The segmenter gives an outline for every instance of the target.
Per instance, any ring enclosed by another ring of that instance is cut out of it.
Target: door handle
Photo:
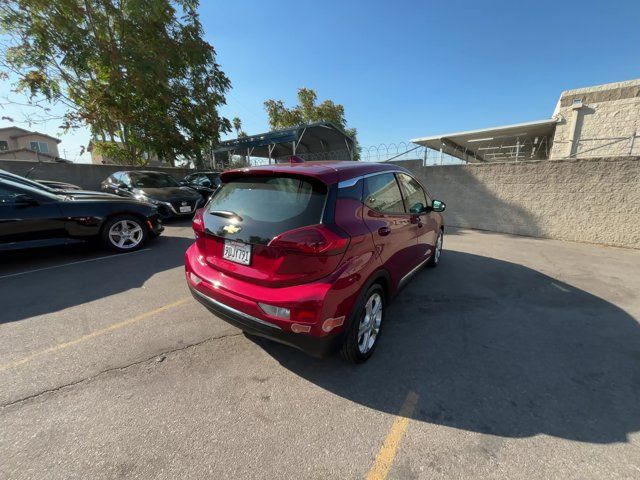
[[[382,227],[378,229],[378,234],[381,236],[386,236],[390,234],[391,232],[390,228],[388,227]]]

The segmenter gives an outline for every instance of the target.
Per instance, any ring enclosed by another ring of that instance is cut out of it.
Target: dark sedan
[[[171,176],[163,172],[149,171],[124,171],[114,173],[101,183],[101,189],[106,192],[151,203],[157,206],[159,213],[163,218],[187,216],[192,215],[195,211],[203,203],[203,199],[199,193],[188,187],[182,186]]]
[[[98,239],[113,250],[121,252],[137,250],[150,238],[158,236],[163,229],[156,206],[147,203],[111,196],[79,196],[56,194],[0,177],[0,251],[72,243]]]
[[[198,172],[188,175],[183,180],[179,181],[180,185],[187,186],[199,192],[206,202],[211,196],[222,184],[219,172],[206,171],[204,172]]]

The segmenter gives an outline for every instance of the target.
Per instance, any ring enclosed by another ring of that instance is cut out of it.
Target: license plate
[[[236,241],[229,240],[225,240],[223,254],[223,258],[231,261],[237,263],[245,265],[249,265],[251,260],[251,245]]]
[[[179,208],[179,212],[182,213],[187,213],[191,212],[191,207],[189,206],[180,206]]]

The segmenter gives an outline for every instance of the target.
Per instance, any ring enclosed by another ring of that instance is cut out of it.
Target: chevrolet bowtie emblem
[[[230,234],[234,234],[240,231],[241,229],[241,227],[237,227],[233,225],[227,225],[223,227],[223,230]]]

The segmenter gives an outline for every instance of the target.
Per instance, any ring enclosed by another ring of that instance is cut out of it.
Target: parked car
[[[222,172],[223,185],[203,210],[199,209],[192,221],[197,240],[187,251],[185,257],[186,278],[193,296],[213,313],[250,334],[261,336],[322,356],[339,347],[345,359],[358,363],[367,360],[376,348],[383,326],[385,307],[403,285],[424,265],[437,266],[441,258],[444,224],[441,213],[446,207],[442,201],[432,200],[425,189],[407,170],[393,165],[355,162],[277,165]]]
[[[158,236],[163,229],[156,206],[134,200],[105,195],[101,196],[81,197],[52,193],[40,188],[35,188],[24,183],[0,177],[0,251],[72,243],[99,239],[107,247],[119,252],[133,251],[143,246],[148,239]]]
[[[82,190],[82,187],[77,185],[65,182],[46,180],[37,179],[33,181],[53,189],[65,191],[74,190]]]
[[[101,183],[101,190],[121,196],[133,198],[156,205],[162,218],[191,216],[203,202],[201,195],[193,189],[181,185],[168,173],[153,171],[123,171],[114,173]]]
[[[108,194],[103,192],[74,189],[67,190],[63,189],[52,188],[37,181],[5,171],[0,169],[0,179],[5,179],[19,183],[54,194],[58,194],[71,195],[75,197],[85,197],[100,196],[102,197]]]
[[[181,185],[189,187],[199,192],[206,202],[216,190],[221,186],[220,173],[209,171],[207,172],[198,172],[188,175],[178,183]]]

